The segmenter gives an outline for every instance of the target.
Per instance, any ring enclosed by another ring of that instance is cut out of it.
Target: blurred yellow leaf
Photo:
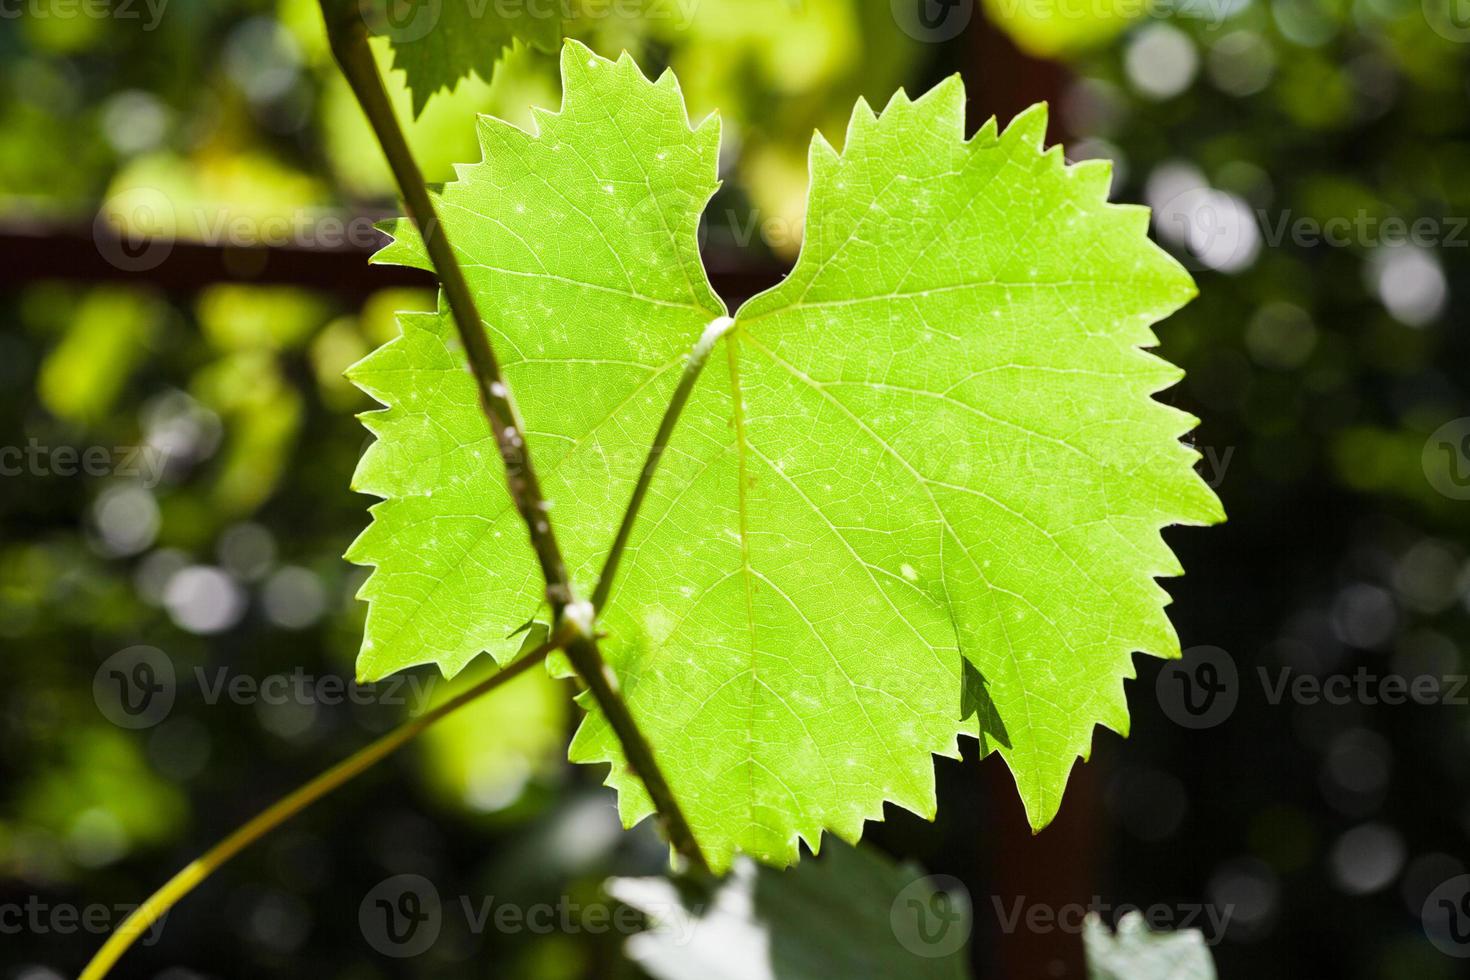
[[[202,290],[196,304],[196,312],[205,335],[214,347],[221,350],[278,350],[296,346],[321,325],[328,315],[328,306],[319,295],[296,289],[253,286],[219,285]]]
[[[262,352],[243,352],[227,356],[196,375],[193,386],[196,397],[223,416],[226,427],[225,447],[211,490],[212,509],[223,519],[252,512],[272,494],[280,479],[301,424],[303,411],[301,395],[282,378],[273,356]]]
[[[534,669],[451,715],[428,730],[421,739],[426,779],[437,792],[459,805],[478,812],[497,812],[516,802],[529,781],[556,769],[567,734],[569,699],[563,683],[552,679],[544,670]],[[440,679],[428,706],[437,705],[483,679],[496,669],[487,657],[480,658],[451,683]]]
[[[124,287],[99,287],[88,294],[78,307],[60,344],[49,354],[42,365],[38,385],[41,402],[57,417],[80,424],[94,423],[106,415],[137,364],[146,353],[148,341],[168,312],[166,304],[152,293]]]
[[[1037,57],[1052,58],[1073,54],[1101,46],[1114,38],[1149,8],[1142,0],[984,0],[985,13],[1024,51]]]

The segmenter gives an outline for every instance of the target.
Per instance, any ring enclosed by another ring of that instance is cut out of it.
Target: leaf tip
[[[963,139],[967,95],[962,78],[957,72],[947,77],[923,94],[914,104],[920,110],[932,113],[936,121],[942,128],[947,136],[957,139]]]
[[[1065,172],[1070,178],[1078,183],[1095,202],[1106,202],[1111,191],[1113,168],[1113,162],[1105,158],[1093,158],[1078,161],[1067,166]]]
[[[1015,116],[1007,126],[1001,136],[1002,141],[1009,144],[1026,146],[1038,151],[1042,150],[1046,134],[1049,116],[1049,105],[1045,100],[1032,105]]]
[[[564,63],[569,58],[584,60],[589,56],[596,57],[590,48],[583,42],[573,37],[567,37],[563,40],[561,55]]]
[[[864,134],[876,127],[879,117],[865,97],[860,96],[855,102],[849,119],[843,153],[850,152],[860,141]]]

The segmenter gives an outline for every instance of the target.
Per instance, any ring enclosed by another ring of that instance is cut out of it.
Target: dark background
[[[1161,352],[1189,373],[1165,398],[1203,419],[1194,436],[1231,519],[1223,527],[1168,532],[1189,575],[1167,583],[1191,679],[1225,678],[1203,728],[1152,658],[1138,657],[1129,740],[1101,732],[1054,825],[1033,838],[1000,760],[939,761],[939,822],[892,810],[868,842],[966,884],[975,910],[974,964],[981,977],[1080,977],[1080,939],[1069,931],[1005,930],[996,909],[1025,904],[1163,904],[1179,924],[1201,902],[1232,912],[1215,954],[1222,977],[1450,978],[1470,971],[1430,943],[1420,914],[1427,896],[1470,860],[1470,688],[1462,689],[1470,582],[1466,554],[1470,360],[1464,323],[1470,246],[1470,28],[1433,0],[1291,0],[1156,6],[1131,21],[1110,4],[997,4],[962,29],[911,36],[882,2],[703,2],[688,26],[612,19],[577,30],[605,55],[628,45],[648,70],[674,64],[697,113],[719,104],[739,140],[710,216],[707,252],[727,301],[771,283],[792,260],[811,127],[836,137],[857,93],[880,103],[900,83],[917,92],[953,70],[965,75],[975,123],[1046,98],[1069,157],[1113,157],[1116,198],[1155,206],[1155,234],[1195,270],[1202,296],[1160,327]],[[337,242],[319,228],[394,210],[382,164],[329,64],[307,0],[174,0],[158,20],[39,16],[35,4],[0,20],[0,443],[41,455],[8,455],[0,489],[0,901],[56,907],[134,903],[236,825],[405,716],[383,691],[368,705],[209,703],[192,680],[194,668],[258,679],[277,673],[350,677],[363,614],[352,595],[363,574],[339,558],[367,517],[348,480],[368,435],[351,416],[371,405],[339,379],[342,368],[391,335],[391,310],[428,302],[421,281],[365,264],[365,241]],[[455,932],[422,958],[398,961],[375,954],[357,921],[362,896],[391,874],[422,873],[445,895],[595,904],[608,874],[656,874],[665,854],[649,828],[622,834],[600,774],[561,761],[573,717],[562,688],[536,677],[404,751],[227,865],[169,916],[158,945],[130,952],[118,976],[631,976],[616,935]],[[411,133],[432,180],[469,158],[468,113],[556,103],[552,60],[518,52],[496,78],[439,98]],[[162,650],[183,680],[167,718],[135,731],[111,723],[94,696],[93,678],[114,653],[142,644]],[[0,971],[30,980],[75,974],[103,934],[26,929],[0,938]],[[173,245],[148,269],[114,251],[109,222],[158,221],[142,230]],[[1345,698],[1270,697],[1281,674],[1357,678]],[[1438,703],[1385,703],[1380,681],[1431,677]],[[108,466],[68,475],[60,447],[104,447]],[[139,445],[164,467],[156,486],[119,465]],[[263,231],[272,216],[291,222],[280,241]]]

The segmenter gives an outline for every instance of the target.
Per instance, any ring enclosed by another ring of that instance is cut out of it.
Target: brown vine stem
[[[500,671],[444,703],[403,724],[296,789],[247,822],[172,877],[137,908],[114,930],[80,975],[80,980],[101,980],[132,945],[198,885],[239,852],[403,746],[438,721],[539,664],[562,642],[556,637],[527,652]]]
[[[647,742],[620,693],[617,678],[602,657],[595,632],[595,609],[575,596],[530,455],[524,429],[467,282],[389,100],[370,47],[358,0],[320,0],[332,51],[378,139],[437,274],[476,382],[482,407],[504,462],[510,494],[526,525],[546,583],[546,594],[557,625],[571,627],[564,647],[572,666],[589,690],[620,743],[626,763],[642,781],[674,849],[696,870],[708,870],[707,862]]]

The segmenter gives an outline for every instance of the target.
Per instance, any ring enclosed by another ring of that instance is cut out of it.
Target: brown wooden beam
[[[431,287],[435,281],[429,273],[416,269],[367,263],[374,249],[349,246],[331,248],[291,246],[227,246],[181,240],[157,239],[125,242],[107,229],[96,230],[83,225],[0,225],[0,288],[12,288],[39,281],[59,280],[83,283],[115,282],[149,286],[169,292],[192,293],[212,284],[229,283],[294,286],[333,293],[356,301],[387,287]],[[707,258],[715,288],[731,305],[778,282],[785,270],[775,265],[744,263],[738,255],[716,254]]]

